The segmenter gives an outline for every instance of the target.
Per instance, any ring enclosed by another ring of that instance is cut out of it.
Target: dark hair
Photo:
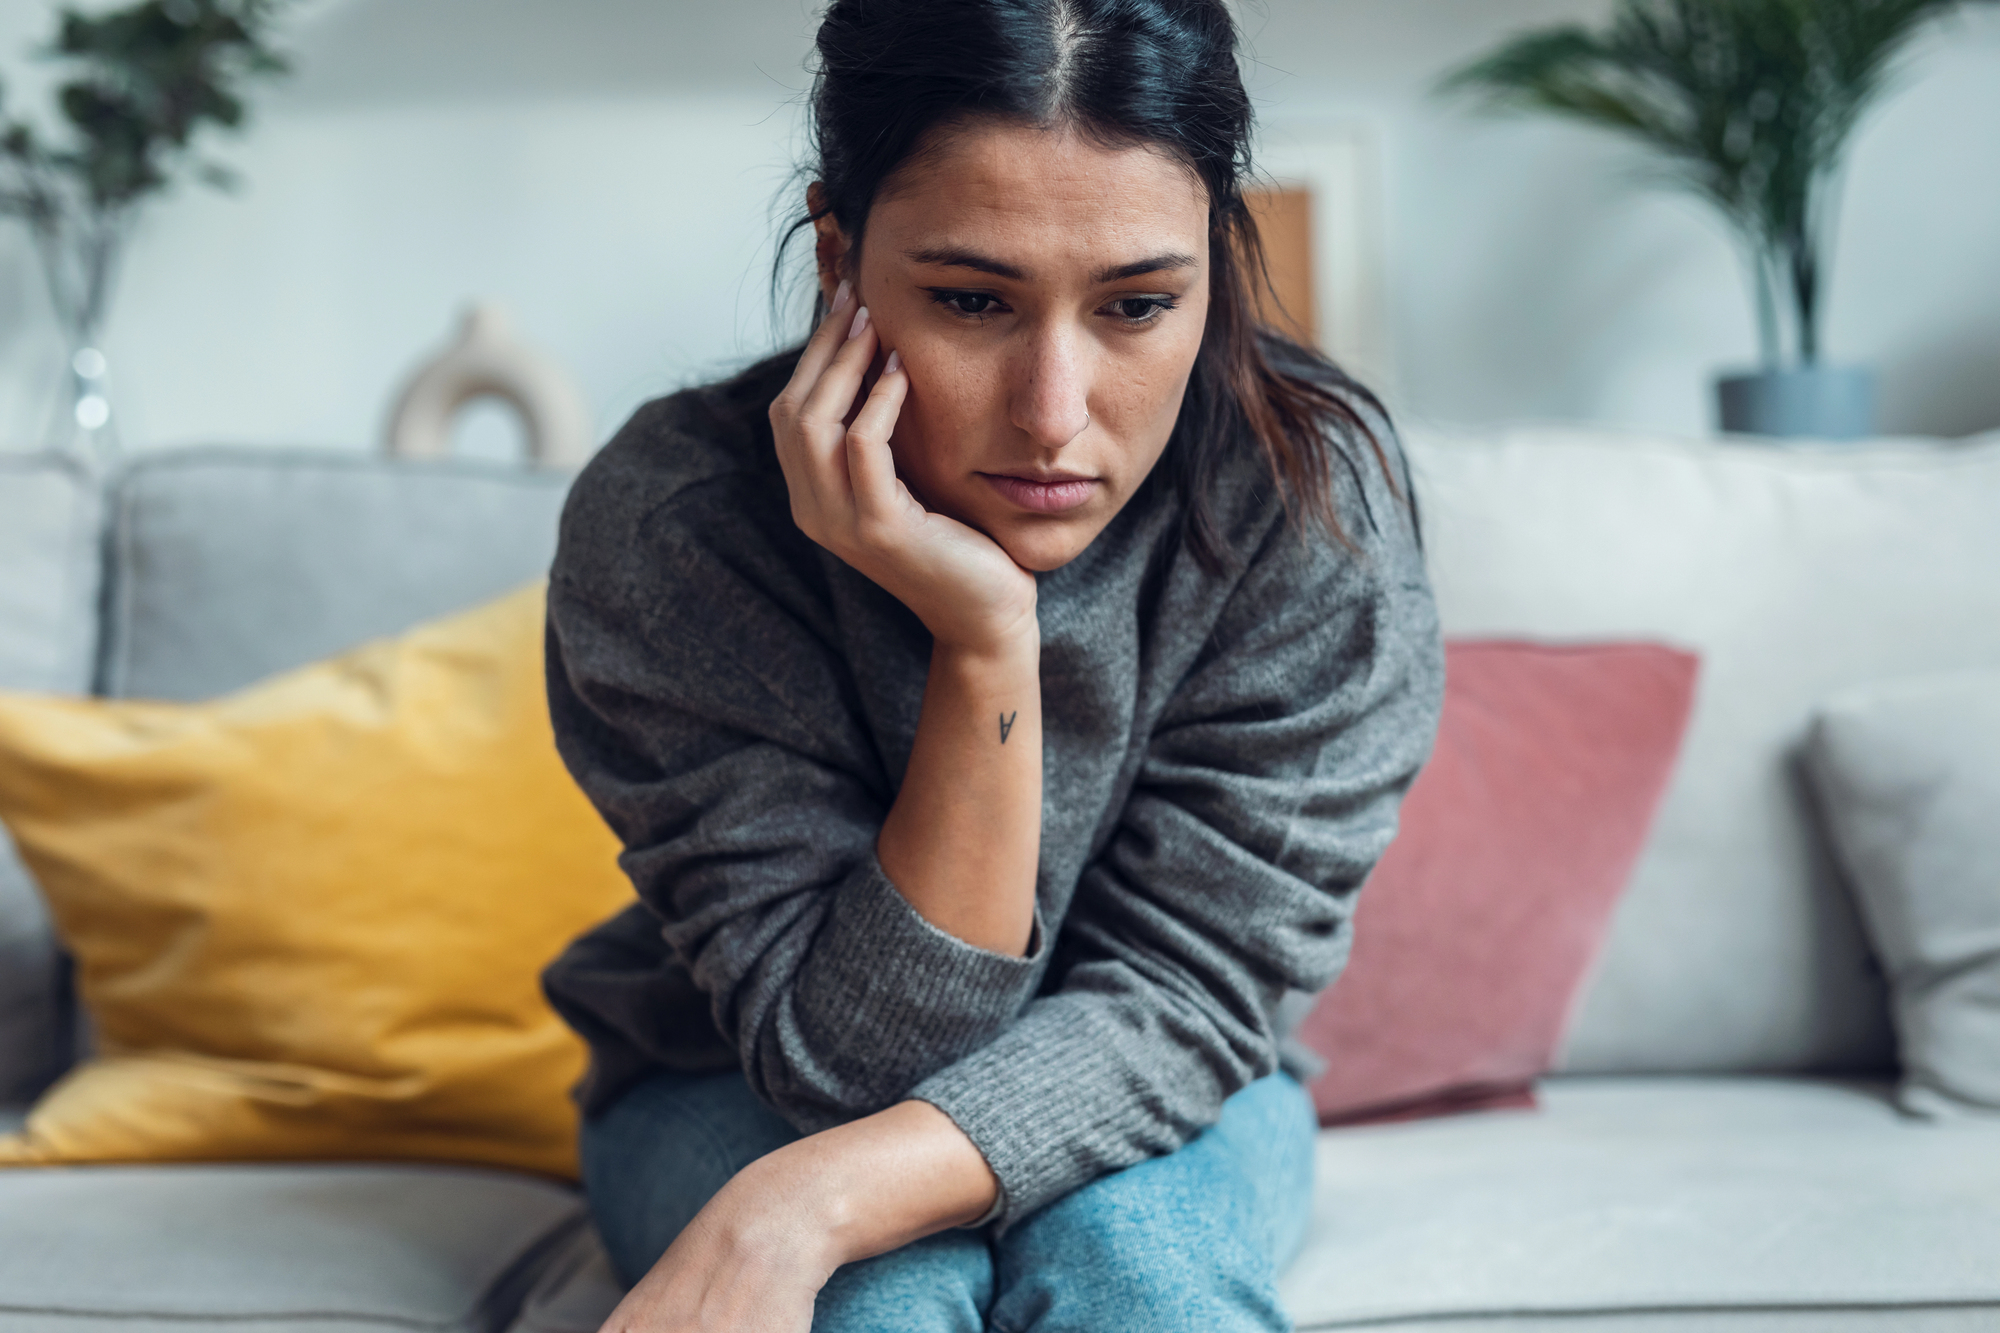
[[[1222,0],[832,0],[817,35],[818,63],[810,103],[820,189],[816,209],[794,223],[786,239],[829,213],[858,248],[870,210],[885,182],[938,132],[957,121],[991,115],[1043,126],[1067,125],[1104,143],[1159,145],[1186,163],[1206,186],[1210,212],[1211,288],[1207,327],[1175,430],[1158,469],[1183,498],[1183,539],[1206,568],[1219,569],[1225,555],[1210,504],[1212,482],[1232,450],[1259,447],[1285,505],[1295,518],[1307,514],[1347,545],[1333,496],[1335,463],[1354,470],[1354,445],[1364,440],[1399,497],[1393,472],[1361,407],[1387,419],[1379,400],[1320,355],[1256,324],[1255,284],[1269,285],[1258,234],[1243,196],[1253,113],[1237,67],[1235,26]]]

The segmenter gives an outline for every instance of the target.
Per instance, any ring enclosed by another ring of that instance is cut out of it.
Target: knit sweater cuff
[[[1075,1124],[1077,1112],[1103,1102],[1093,1099],[1094,1085],[1113,1072],[1104,1068],[1107,1044],[1087,1029],[1058,1040],[1059,1049],[1022,1066],[1019,1052],[988,1046],[921,1082],[909,1095],[942,1110],[979,1150],[1000,1182],[1000,1200],[984,1221],[996,1222],[1001,1233],[1087,1182],[1092,1174],[1075,1150],[1074,1136],[1103,1128]]]
[[[877,1052],[934,1053],[916,1077],[953,1061],[988,1041],[1011,1022],[1028,1001],[1040,977],[1050,938],[1037,905],[1027,956],[1017,957],[975,947],[928,922],[902,895],[870,855],[866,869],[850,881],[835,898],[799,998],[802,1012],[826,1015],[866,1015],[869,1043]]]

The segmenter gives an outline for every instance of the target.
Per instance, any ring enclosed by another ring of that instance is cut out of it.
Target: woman
[[[574,945],[549,971],[550,995],[593,1047],[581,1151],[592,1212],[632,1291],[606,1327],[621,1330],[1218,1330],[1287,1328],[1273,1282],[1305,1230],[1314,1121],[1288,1030],[1343,963],[1354,893],[1393,834],[1398,801],[1430,749],[1442,662],[1406,488],[1372,399],[1316,356],[1253,328],[1249,295],[1258,255],[1240,192],[1250,119],[1222,0],[835,0],[818,35],[818,182],[807,192],[826,316],[805,348],[643,409],[576,483],[550,588],[549,688],[564,759],[618,834],[641,902]]]

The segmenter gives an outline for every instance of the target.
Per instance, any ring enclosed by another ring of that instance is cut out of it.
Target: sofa
[[[1930,1123],[1903,1116],[1889,1097],[1897,1065],[1884,984],[1796,758],[1815,704],[1843,687],[1956,667],[2000,667],[2000,438],[1788,448],[1552,429],[1481,435],[1414,432],[1410,446],[1440,611],[1448,636],[1666,641],[1702,655],[1701,690],[1672,784],[1535,1108],[1326,1130],[1318,1143],[1316,1222],[1282,1292],[1301,1328],[1433,1331],[2000,1329],[2000,1120]],[[147,453],[106,479],[52,456],[0,452],[0,688],[182,700],[202,699],[508,590],[547,568],[567,478],[559,472],[288,449],[222,448]],[[439,1163],[38,1167],[0,1171],[0,1332],[228,1328],[243,1333],[592,1331],[619,1295],[575,1190],[543,1178]],[[89,1044],[88,1028],[31,882],[0,846],[0,1130]]]

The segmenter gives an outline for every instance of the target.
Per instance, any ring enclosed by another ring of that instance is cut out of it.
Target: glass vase
[[[116,463],[120,452],[116,424],[109,388],[109,362],[93,336],[72,341],[64,370],[65,388],[59,407],[61,414],[55,429],[54,447],[76,456],[98,471],[108,470]]]

